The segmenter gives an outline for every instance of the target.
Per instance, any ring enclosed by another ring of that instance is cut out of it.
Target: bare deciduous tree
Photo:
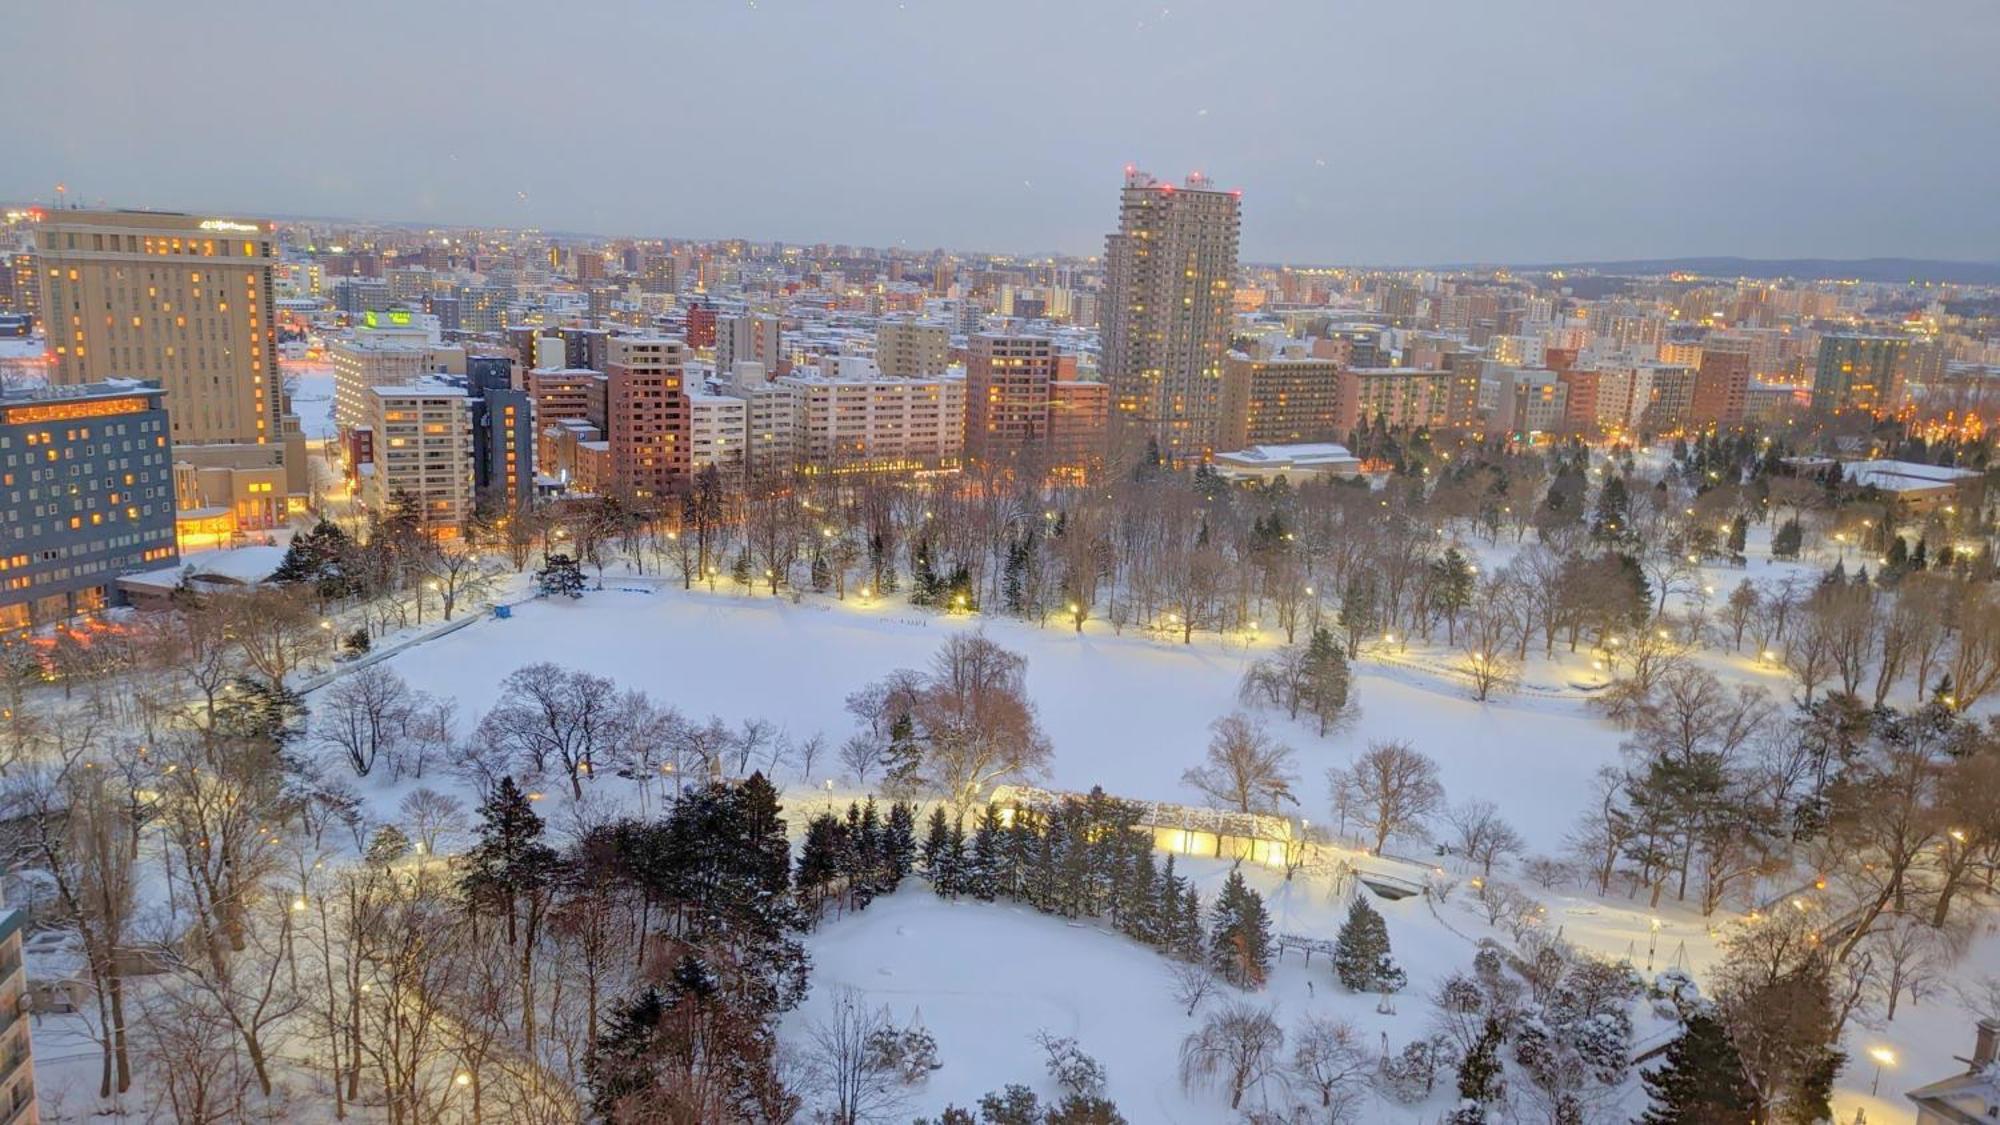
[[[540,661],[518,669],[503,680],[501,700],[482,719],[475,737],[489,744],[502,746],[531,763],[536,772],[547,772],[552,761],[563,767],[576,797],[582,797],[582,778],[595,770],[597,756],[616,743],[620,717],[614,703],[617,697],[612,680]]]
[[[1451,808],[1444,817],[1454,832],[1453,847],[1479,866],[1481,877],[1490,877],[1495,863],[1505,856],[1520,854],[1525,842],[1517,831],[1500,816],[1497,806],[1491,801],[1474,799]]]
[[[381,755],[394,756],[402,739],[406,736],[412,715],[413,694],[401,677],[382,663],[360,668],[336,680],[319,700],[313,712],[312,730],[317,742],[341,755],[358,778],[369,775]]]
[[[1298,804],[1291,788],[1295,778],[1290,769],[1293,750],[1271,738],[1261,722],[1239,712],[1219,718],[1211,726],[1212,735],[1204,764],[1184,772],[1181,780],[1222,807],[1241,813],[1267,813],[1277,811],[1282,803]]]
[[[1402,741],[1375,741],[1344,775],[1355,796],[1356,814],[1374,833],[1374,851],[1379,854],[1390,837],[1419,830],[1443,803],[1444,795],[1436,763]]]
[[[879,1047],[882,1037],[895,1031],[885,1008],[866,1006],[855,989],[840,987],[833,993],[830,1016],[813,1022],[808,1028],[805,1067],[809,1080],[825,1100],[826,1119],[839,1125],[858,1125],[862,1122],[882,1120],[899,1109],[906,1100],[905,1089],[895,1067],[889,1064]]]
[[[1247,1090],[1263,1081],[1277,1069],[1284,1035],[1269,1009],[1237,1001],[1209,1014],[1200,1026],[1183,1039],[1180,1048],[1179,1074],[1182,1086],[1188,1090],[1219,1085],[1228,1094],[1231,1111],[1238,1109]]]
[[[1184,1008],[1190,1018],[1205,1001],[1218,993],[1220,981],[1216,974],[1203,963],[1174,960],[1167,963],[1167,971],[1170,996]]]
[[[1345,1020],[1309,1014],[1292,1033],[1293,1046],[1287,1072],[1289,1080],[1317,1097],[1320,1113],[1313,1120],[1336,1122],[1351,1120],[1377,1063],[1361,1034]]]

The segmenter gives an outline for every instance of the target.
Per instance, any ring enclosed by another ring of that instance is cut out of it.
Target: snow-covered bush
[[[1054,1036],[1044,1030],[1037,1033],[1035,1040],[1045,1051],[1048,1074],[1067,1092],[1082,1095],[1093,1095],[1101,1091],[1106,1081],[1106,1074],[1101,1064],[1081,1049],[1074,1038]]]

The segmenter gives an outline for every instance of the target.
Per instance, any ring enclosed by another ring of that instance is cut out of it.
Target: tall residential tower
[[[1119,230],[1107,238],[1101,368],[1111,391],[1114,452],[1129,456],[1151,439],[1167,460],[1199,460],[1215,452],[1220,417],[1223,362],[1231,323],[1240,221],[1240,192],[1215,190],[1197,173],[1179,187],[1128,168],[1121,197]]]

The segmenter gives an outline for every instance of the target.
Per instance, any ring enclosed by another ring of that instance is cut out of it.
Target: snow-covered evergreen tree
[[[899,800],[892,804],[885,825],[883,840],[883,893],[893,892],[912,871],[917,849],[915,837],[915,807],[908,802]]]
[[[1351,905],[1348,917],[1337,938],[1333,961],[1335,975],[1346,988],[1358,992],[1392,992],[1400,990],[1407,978],[1392,958],[1389,937],[1383,917],[1361,896],[1357,896]]]
[[[1241,988],[1260,989],[1269,972],[1272,943],[1269,920],[1260,895],[1248,887],[1238,871],[1231,871],[1219,893],[1213,908],[1209,963],[1219,976]]]
[[[575,558],[566,554],[548,555],[545,564],[536,574],[537,591],[544,597],[557,597],[581,598],[585,588],[585,578]]]

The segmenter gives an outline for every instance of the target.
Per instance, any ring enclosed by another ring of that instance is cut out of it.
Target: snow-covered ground
[[[1176,1070],[1178,1043],[1200,1022],[1171,998],[1165,958],[1113,932],[1036,913],[1023,905],[943,901],[918,882],[856,914],[828,923],[813,937],[813,993],[780,1029],[790,1043],[804,1043],[814,1022],[825,1018],[835,988],[853,988],[868,1005],[887,1007],[897,1025],[920,1022],[936,1037],[943,1067],[912,1095],[907,1115],[936,1113],[947,1104],[972,1106],[981,1094],[1014,1081],[1029,1085],[1045,1096],[1059,1096],[1033,1038],[1038,1031],[1073,1037],[1107,1069],[1107,1094],[1132,1122],[1198,1123],[1234,1120],[1221,1092],[1183,1093]],[[1428,1033],[1429,993],[1447,974],[1468,968],[1480,936],[1497,936],[1456,897],[1434,915],[1422,898],[1392,902],[1373,900],[1388,925],[1395,957],[1410,975],[1409,985],[1384,1006],[1375,994],[1351,994],[1339,986],[1324,955],[1283,954],[1263,991],[1247,995],[1224,989],[1208,1006],[1243,998],[1270,1009],[1288,1035],[1310,1014],[1346,1020],[1371,1050],[1395,1050]],[[1332,938],[1346,914],[1346,900],[1303,878],[1285,883],[1280,873],[1245,867],[1246,878],[1265,896],[1275,931]],[[1429,1123],[1451,1104],[1448,1074],[1429,1102],[1409,1107],[1368,1094],[1356,1121]],[[1195,859],[1182,867],[1211,899],[1230,867],[1220,861]],[[1644,1099],[1635,1081],[1626,1092],[1620,1119],[1635,1112]],[[1640,1043],[1662,1031],[1643,1014],[1636,1025]],[[1246,1095],[1244,1110],[1260,1105],[1261,1091]]]
[[[332,410],[333,406],[333,372],[329,363],[287,359],[282,362],[282,369],[290,391],[292,411],[299,417],[303,434],[309,439],[321,439],[333,436]]]
[[[728,722],[762,716],[801,738],[819,731],[835,746],[855,725],[844,708],[845,696],[897,667],[923,667],[951,631],[980,629],[1028,659],[1028,687],[1056,749],[1050,784],[1071,790],[1100,785],[1118,797],[1195,802],[1198,796],[1180,781],[1182,771],[1201,762],[1213,720],[1239,707],[1237,689],[1246,665],[1277,643],[1199,638],[1193,646],[1091,623],[1080,636],[1059,623],[1044,628],[1009,620],[936,616],[898,604],[831,603],[678,589],[678,583],[612,580],[577,602],[537,601],[401,656],[392,665],[414,687],[456,698],[465,721],[472,722],[496,701],[500,680],[522,664],[546,660],[606,675],[698,717],[714,712]],[[1417,670],[1362,663],[1357,676],[1361,715],[1352,728],[1325,738],[1275,712],[1264,715],[1297,753],[1303,816],[1319,823],[1329,816],[1323,777],[1328,766],[1345,766],[1373,739],[1402,738],[1439,761],[1450,799],[1487,798],[1509,812],[1534,849],[1554,851],[1585,798],[1595,769],[1616,759],[1620,732],[1588,714],[1581,700],[1520,696],[1476,704],[1458,683]],[[838,777],[835,761],[817,766],[812,784]]]
[[[519,666],[544,659],[610,676],[694,717],[768,718],[797,739],[823,731],[831,748],[852,730],[845,695],[894,668],[922,666],[951,631],[978,629],[1027,657],[1029,689],[1056,749],[1049,785],[1077,790],[1100,784],[1116,796],[1195,802],[1180,773],[1201,760],[1211,720],[1239,706],[1236,689],[1246,663],[1278,642],[1197,637],[1195,644],[1089,623],[1081,637],[1057,621],[1044,628],[1009,620],[939,616],[901,604],[681,590],[675,579],[610,577],[578,602],[535,600],[400,652],[388,661],[413,687],[454,698],[466,729],[496,700],[502,678]],[[1173,1069],[1178,1042],[1193,1024],[1167,996],[1162,958],[1118,935],[1044,916],[1012,904],[943,903],[916,881],[862,913],[828,923],[809,939],[815,962],[813,996],[784,1023],[788,1043],[799,1044],[835,985],[853,986],[904,1023],[918,1017],[938,1037],[944,1066],[906,1107],[913,1116],[1019,1081],[1051,1093],[1034,1032],[1073,1035],[1110,1070],[1110,1094],[1134,1121],[1214,1121],[1228,1118],[1216,1095],[1183,1096]],[[1438,761],[1450,799],[1492,799],[1538,852],[1554,852],[1585,802],[1595,769],[1618,759],[1621,734],[1566,685],[1590,679],[1587,656],[1532,662],[1524,679],[1553,689],[1473,702],[1462,683],[1437,671],[1450,658],[1412,648],[1399,664],[1358,663],[1359,721],[1325,739],[1275,713],[1264,717],[1296,749],[1303,817],[1330,818],[1321,774],[1380,738],[1403,738]],[[1423,1031],[1427,990],[1443,975],[1466,965],[1486,928],[1463,889],[1435,915],[1420,899],[1380,904],[1411,982],[1389,1015],[1336,987],[1325,964],[1285,957],[1259,1002],[1276,1004],[1288,1029],[1308,1010],[1338,1015],[1395,1049]],[[1880,1022],[1854,1028],[1835,1106],[1842,1122],[1864,1107],[1870,1123],[1912,1120],[1901,1092],[1956,1072],[1973,1021],[1947,990]],[[1583,949],[1657,970],[1677,963],[1700,973],[1713,962],[1718,919],[1569,891],[1533,891],[1547,905],[1549,926]],[[1269,900],[1275,930],[1331,938],[1344,912],[1324,884],[1245,869]],[[780,769],[790,806],[804,814],[858,792],[828,752],[810,778]],[[1739,658],[1703,655],[1718,672],[1785,691],[1782,674]],[[2000,970],[2000,940],[1985,934],[1953,974],[1961,980]],[[1376,1104],[1364,1120],[1430,1121],[1444,1108],[1441,1101],[1418,1108]],[[368,802],[385,819],[407,788],[373,777]],[[1226,866],[1182,857],[1209,900]],[[1871,1047],[1897,1052],[1874,1097]],[[1714,567],[1703,577],[1725,591],[1743,571]],[[605,776],[603,797],[629,802],[621,781]],[[1644,1096],[1634,1082],[1621,1110],[1635,1114]],[[559,824],[561,794],[543,811]],[[1778,568],[1757,564],[1754,578],[1776,577]],[[1641,1016],[1640,1041],[1657,1033]]]

